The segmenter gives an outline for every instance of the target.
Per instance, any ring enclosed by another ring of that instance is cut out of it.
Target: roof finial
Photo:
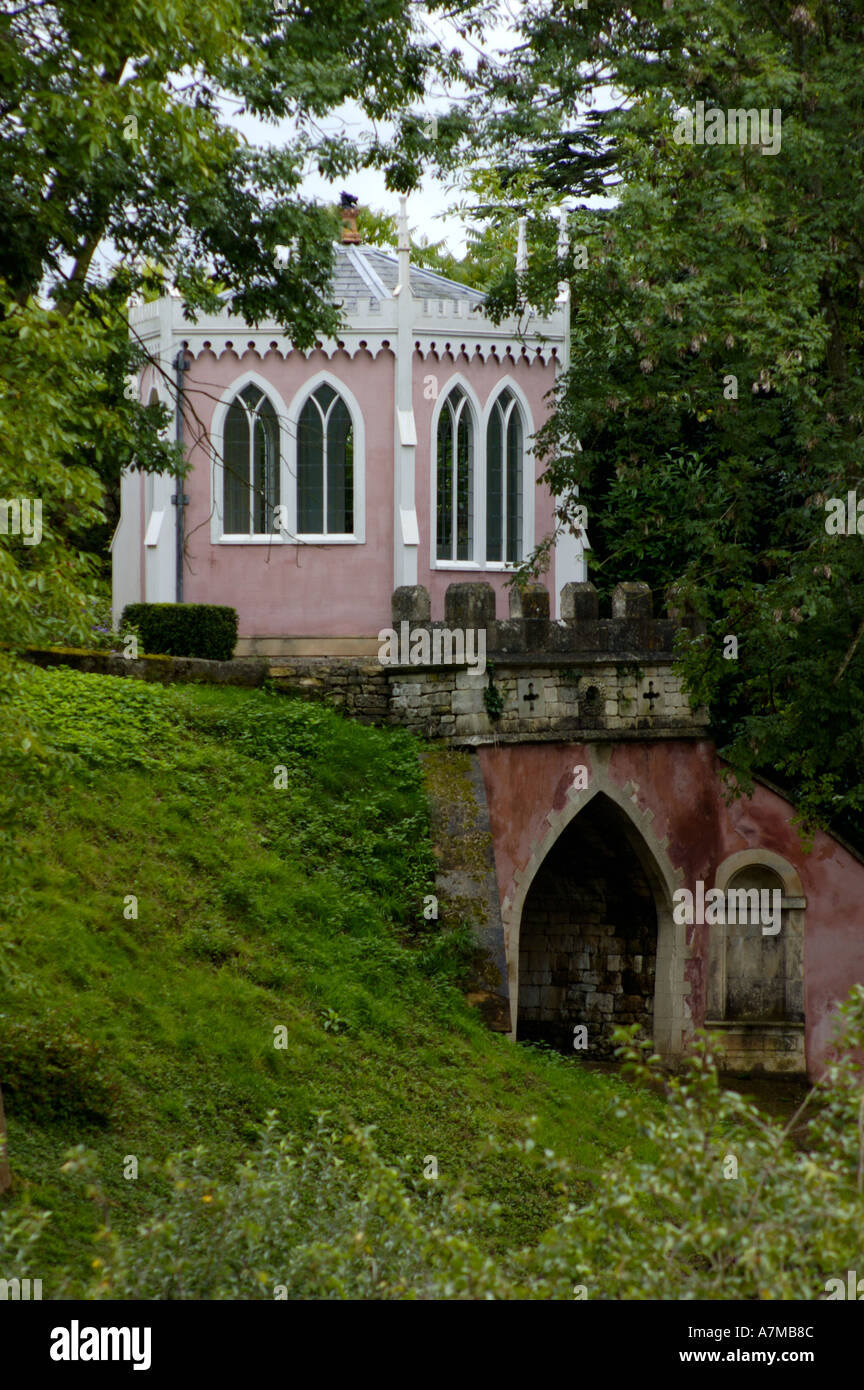
[[[566,256],[569,249],[569,238],[567,222],[568,216],[568,209],[562,205],[559,209],[559,226],[557,252],[558,258],[562,261]]]
[[[400,206],[399,212],[397,215],[398,251],[410,251],[410,238],[407,211],[407,195],[401,195],[399,200]]]
[[[400,195],[400,209],[396,219],[397,225],[398,283],[393,292],[397,299],[404,289],[406,293],[406,302],[410,297],[410,237],[407,213],[407,195]]]
[[[527,225],[527,217],[523,216],[518,218],[518,234],[516,260],[516,269],[517,275],[522,274],[528,268],[526,231]]]
[[[557,248],[557,255],[559,262],[565,262],[569,251],[569,238],[567,222],[568,216],[568,209],[562,205],[559,209],[559,226]],[[569,282],[565,279],[558,282],[558,295],[555,303],[562,304],[568,302],[570,294]]]
[[[340,196],[339,212],[343,222],[342,233],[342,244],[357,244],[363,240],[357,229],[358,199],[356,195],[343,191]]]

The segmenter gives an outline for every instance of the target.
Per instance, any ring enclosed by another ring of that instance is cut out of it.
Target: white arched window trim
[[[514,380],[505,377],[496,383],[486,402],[482,417],[482,470],[483,556],[486,552],[486,528],[485,524],[487,449],[488,430],[493,408],[499,396],[505,391],[509,391],[513,397],[521,417],[523,448],[522,489],[522,553],[519,559],[523,559],[534,549],[536,484],[535,479],[535,456],[532,441],[534,433],[533,416],[525,394]],[[484,559],[482,568],[492,572],[509,572],[516,568],[515,564],[505,561],[488,561]]]
[[[211,425],[211,540],[213,544],[234,545],[314,544],[331,545],[360,544],[365,542],[365,431],[363,415],[354,393],[339,379],[328,371],[320,371],[303,383],[288,404],[270,381],[253,369],[238,376],[223,393],[214,410]],[[223,530],[223,510],[221,448],[227,412],[236,395],[251,383],[268,396],[276,412],[279,426],[280,470],[280,505],[283,509],[284,529],[267,535],[224,535]],[[322,383],[326,383],[342,397],[351,416],[354,434],[354,531],[352,535],[297,535],[297,433],[300,414],[308,398]]]
[[[289,438],[286,459],[289,477],[283,497],[287,507],[287,518],[291,541],[295,539],[303,544],[348,545],[365,543],[365,433],[364,418],[357,398],[344,382],[328,371],[320,371],[302,385],[291,400],[287,413]],[[297,441],[300,415],[307,401],[322,384],[326,384],[341,397],[350,414],[353,428],[353,485],[354,529],[351,535],[298,533],[297,484]]]
[[[430,445],[430,564],[432,569],[443,570],[476,571],[485,567],[477,558],[485,553],[485,512],[483,502],[485,495],[485,444],[481,437],[483,412],[474,389],[461,373],[453,373],[439,392],[432,415]],[[473,529],[472,544],[473,560],[438,560],[437,555],[437,438],[439,421],[449,395],[458,386],[465,396],[465,407],[469,410],[474,440],[473,493],[472,503]],[[481,473],[484,490],[480,491]]]
[[[714,886],[726,894],[736,876],[748,869],[768,869],[780,880],[786,975],[786,1007],[790,1005],[789,980],[800,983],[802,1013],[806,1007],[804,992],[804,950],[806,897],[798,871],[784,858],[774,851],[760,847],[734,852],[722,861],[715,873]],[[727,1000],[727,927],[710,929],[706,1010],[707,1020],[712,1028],[735,1030],[745,1026],[740,1021],[726,1018]],[[782,1022],[783,1029],[803,1031],[805,1023],[786,1018]],[[755,1026],[765,1028],[781,1026],[756,1020]],[[793,997],[792,1006],[798,1007]]]
[[[288,478],[286,464],[289,436],[286,405],[280,394],[267,379],[257,372],[250,370],[235,378],[219,399],[213,413],[210,429],[210,475],[211,509],[210,536],[212,544],[233,545],[270,545],[284,543],[285,538],[275,531],[271,534],[225,534],[223,530],[224,509],[222,452],[226,419],[229,407],[239,393],[251,384],[268,397],[276,413],[279,429],[280,479],[280,504],[285,501]]]
[[[533,415],[526,397],[520,386],[512,378],[504,377],[497,381],[483,408],[472,386],[461,373],[454,373],[439,391],[431,421],[430,451],[430,567],[434,570],[510,572],[516,565],[505,561],[486,561],[486,539],[487,433],[493,407],[498,397],[507,389],[511,392],[520,410],[523,434],[522,559],[533,549],[535,530],[535,458],[532,442],[534,431]],[[437,434],[440,415],[449,394],[457,386],[462,390],[471,409],[474,432],[474,486],[473,509],[474,522],[473,551],[475,558],[471,561],[437,560]]]

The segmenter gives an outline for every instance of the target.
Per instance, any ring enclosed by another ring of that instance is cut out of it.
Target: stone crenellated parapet
[[[599,595],[591,583],[566,584],[562,592],[562,621],[551,621],[549,592],[541,583],[511,589],[508,619],[497,619],[495,592],[487,582],[455,583],[446,589],[444,620],[432,620],[429,594],[422,585],[399,588],[393,595],[392,616],[394,638],[381,657],[390,690],[389,719],[428,737],[469,744],[534,740],[703,737],[708,720],[707,711],[692,709],[674,665],[674,632],[682,626],[699,631],[695,615],[655,619],[649,586],[623,582],[612,593],[612,618],[599,618]]]
[[[415,629],[425,625],[431,634],[437,629],[485,630],[486,656],[595,654],[622,655],[630,659],[674,652],[674,633],[680,628],[700,631],[698,617],[675,608],[670,594],[670,617],[654,618],[651,591],[645,583],[621,583],[613,590],[611,619],[599,617],[599,595],[591,583],[567,583],[561,590],[561,622],[551,621],[548,589],[540,583],[511,589],[509,618],[496,618],[495,591],[486,582],[452,583],[446,591],[444,621],[432,621],[429,593],[422,585],[399,588],[393,594],[392,619],[394,626],[406,621]]]
[[[308,699],[320,699],[362,722],[401,725],[425,737],[468,746],[495,743],[703,738],[709,718],[705,709],[692,709],[674,664],[673,638],[679,626],[699,632],[698,621],[675,596],[677,619],[653,617],[650,590],[643,584],[620,584],[613,593],[611,618],[599,618],[598,594],[591,583],[567,584],[562,591],[562,621],[551,621],[548,590],[540,583],[511,589],[508,619],[496,618],[496,593],[487,582],[450,584],[445,594],[444,620],[432,621],[430,595],[423,585],[401,586],[392,595],[392,629],[379,635],[376,655],[306,656],[299,654],[243,659],[224,663],[148,656],[133,662],[107,653],[42,652],[27,655],[41,664],[71,664],[89,670],[153,680],[195,679],[253,685],[269,680],[276,689]]]

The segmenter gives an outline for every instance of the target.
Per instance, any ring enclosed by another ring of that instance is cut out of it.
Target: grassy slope
[[[489,1239],[515,1247],[536,1240],[555,1212],[555,1191],[524,1157],[495,1155],[477,1167],[485,1137],[519,1138],[529,1113],[538,1116],[537,1140],[583,1165],[587,1181],[601,1172],[610,1154],[641,1141],[611,1113],[627,1083],[551,1059],[486,1032],[458,991],[459,943],[421,918],[431,867],[417,743],[405,734],[354,726],[327,710],[259,692],[190,687],[167,690],[113,678],[34,670],[25,683],[28,706],[54,745],[75,753],[60,770],[51,758],[18,813],[16,868],[7,882],[0,956],[0,1056],[22,1020],[53,1036],[68,1030],[99,1044],[116,1099],[108,1123],[96,1124],[78,1112],[52,1118],[39,1111],[39,1079],[5,1094],[15,1189],[6,1202],[32,1201],[53,1211],[44,1246],[46,1297],[63,1263],[85,1272],[99,1216],[76,1183],[58,1172],[67,1148],[81,1143],[98,1153],[114,1226],[129,1229],[155,1209],[162,1195],[151,1180],[124,1181],[124,1155],[160,1157],[204,1140],[215,1172],[228,1172],[255,1141],[255,1127],[271,1107],[299,1137],[309,1133],[316,1111],[377,1126],[378,1149],[419,1174],[424,1156],[435,1153],[445,1183],[477,1171],[482,1187],[507,1206],[505,1233]],[[124,898],[138,898],[138,920],[124,919]],[[276,765],[287,766],[287,789],[273,788]],[[288,1048],[274,1048],[274,1027],[288,1028]],[[344,1021],[337,1031],[324,1029],[327,1009]],[[654,1102],[633,1092],[634,1113]]]

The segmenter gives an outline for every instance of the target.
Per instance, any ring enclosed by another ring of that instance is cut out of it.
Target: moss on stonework
[[[431,805],[433,846],[441,868],[458,867],[480,883],[485,879],[489,871],[488,854],[492,843],[490,831],[477,828],[478,810],[471,775],[471,754],[442,747],[436,747],[420,755]],[[457,806],[460,813],[458,825],[453,825],[453,810]]]
[[[479,815],[470,754],[436,746],[421,755],[430,807],[430,828],[441,896],[439,908],[441,921],[451,927],[461,925],[468,928],[476,937],[488,928],[489,875],[494,873],[491,856],[491,832],[478,826]],[[486,947],[479,942],[472,956],[469,974],[469,998],[494,1027],[501,1011],[499,972]]]

